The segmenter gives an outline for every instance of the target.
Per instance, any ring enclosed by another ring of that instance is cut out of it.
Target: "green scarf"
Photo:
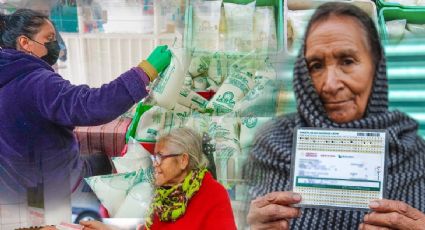
[[[151,229],[150,228],[153,223],[154,214],[157,214],[161,222],[166,222],[175,221],[179,218],[185,214],[187,205],[189,201],[196,193],[201,187],[203,178],[208,170],[205,168],[201,169],[196,169],[191,171],[184,179],[183,183],[171,187],[158,187],[155,191],[154,197],[149,210],[145,225],[147,229]]]

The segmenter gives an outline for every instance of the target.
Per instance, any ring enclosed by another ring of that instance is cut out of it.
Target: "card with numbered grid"
[[[303,207],[345,209],[368,209],[369,201],[375,199],[382,199],[385,195],[386,157],[388,150],[387,134],[385,130],[344,129],[298,128],[297,127],[294,134],[291,172],[291,181],[292,191],[301,194],[303,200],[296,206]]]

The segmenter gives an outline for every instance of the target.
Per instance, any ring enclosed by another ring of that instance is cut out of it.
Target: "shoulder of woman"
[[[222,185],[217,181],[213,178],[210,172],[207,172],[204,179],[202,182],[201,189],[209,190],[208,191],[209,193],[213,192],[215,195],[219,196],[223,194],[227,194],[227,192],[223,185]]]
[[[47,69],[43,68],[38,68],[26,74],[29,78],[26,80],[29,80],[35,84],[44,84],[49,83],[56,84],[63,81],[67,81],[64,79],[57,73],[52,70]]]

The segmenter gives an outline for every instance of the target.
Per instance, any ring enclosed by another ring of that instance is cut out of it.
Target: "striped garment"
[[[253,198],[264,195],[273,191],[288,191],[289,187],[291,156],[293,132],[295,127],[349,128],[363,129],[386,129],[389,134],[389,146],[387,184],[386,190],[388,199],[403,201],[425,213],[425,141],[417,135],[418,123],[400,111],[388,111],[388,90],[386,72],[386,62],[384,56],[377,66],[371,95],[369,99],[367,110],[364,118],[344,124],[335,123],[328,118],[322,103],[311,81],[304,56],[304,47],[303,46],[294,67],[294,89],[297,102],[297,113],[279,117],[267,125],[257,135],[248,163],[245,174],[253,182],[248,194]],[[332,210],[304,208],[301,217],[291,222],[291,229],[357,229],[366,212],[343,210]]]

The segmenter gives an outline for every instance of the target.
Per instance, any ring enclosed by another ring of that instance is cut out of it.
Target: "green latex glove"
[[[157,46],[149,56],[147,59],[147,63],[148,62],[154,67],[157,72],[157,73],[161,73],[165,68],[167,68],[171,61],[171,55],[172,57],[170,50],[168,50],[168,46],[166,45],[162,45],[164,46]]]

